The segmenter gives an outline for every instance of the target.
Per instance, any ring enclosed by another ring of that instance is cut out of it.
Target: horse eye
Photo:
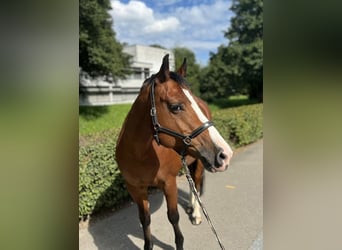
[[[181,104],[170,104],[169,107],[170,111],[174,113],[178,113],[183,110],[183,108]]]

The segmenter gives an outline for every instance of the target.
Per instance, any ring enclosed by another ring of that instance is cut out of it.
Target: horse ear
[[[186,77],[187,65],[187,60],[188,59],[184,58],[183,62],[179,69],[178,68],[178,72],[182,77]]]
[[[160,69],[158,73],[157,74],[157,78],[161,83],[166,81],[168,80],[170,76],[169,75],[169,54],[167,54],[163,57],[163,61]]]

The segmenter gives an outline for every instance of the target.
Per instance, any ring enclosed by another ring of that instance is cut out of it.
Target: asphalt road
[[[226,250],[259,250],[263,249],[263,147],[263,141],[261,140],[253,144],[239,150],[235,154],[227,171],[222,173],[206,173],[205,191],[202,200]],[[79,230],[79,250],[110,250],[134,250],[143,248],[143,237],[136,206],[133,204],[103,219],[98,220],[87,227]],[[183,176],[178,178],[179,200],[180,226],[184,236],[184,250],[220,249],[215,237],[203,215],[202,222],[198,227],[192,225],[185,211],[189,189],[187,179]],[[150,196],[151,222],[151,229],[153,237],[154,249],[175,249],[173,230],[167,219],[166,210],[166,203],[162,194],[157,193]]]

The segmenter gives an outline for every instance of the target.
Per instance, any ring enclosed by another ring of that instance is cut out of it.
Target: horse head
[[[157,142],[166,147],[171,148],[181,154],[187,154],[201,160],[207,170],[211,172],[224,171],[228,166],[233,153],[231,148],[225,141],[210,121],[211,117],[210,111],[204,101],[193,95],[185,78],[187,67],[186,58],[183,63],[176,73],[169,70],[169,58],[167,54],[164,58],[159,72],[150,78],[151,86],[150,96],[151,100],[151,108],[152,124]]]

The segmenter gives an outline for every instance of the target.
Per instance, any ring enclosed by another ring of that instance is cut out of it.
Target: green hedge
[[[263,104],[253,104],[255,105],[250,105],[220,110],[213,113],[213,118],[215,125],[223,137],[229,142],[231,146],[238,147],[249,144],[257,140],[263,136]]]
[[[119,130],[113,129],[96,135],[85,137],[80,137],[79,160],[79,219],[84,219],[104,208],[113,208],[129,198],[129,194],[126,190],[123,179],[118,169],[115,159],[115,146]],[[262,120],[263,104],[257,104],[220,110],[213,113],[213,118],[216,127],[224,138],[234,147],[245,145],[255,141],[263,136],[262,127]]]
[[[119,130],[110,130],[93,137],[89,137],[82,140],[84,145],[80,145],[79,154],[79,219],[84,219],[89,215],[95,213],[104,208],[112,208],[128,198],[129,194],[126,190],[123,179],[115,161],[115,150],[116,142]]]

